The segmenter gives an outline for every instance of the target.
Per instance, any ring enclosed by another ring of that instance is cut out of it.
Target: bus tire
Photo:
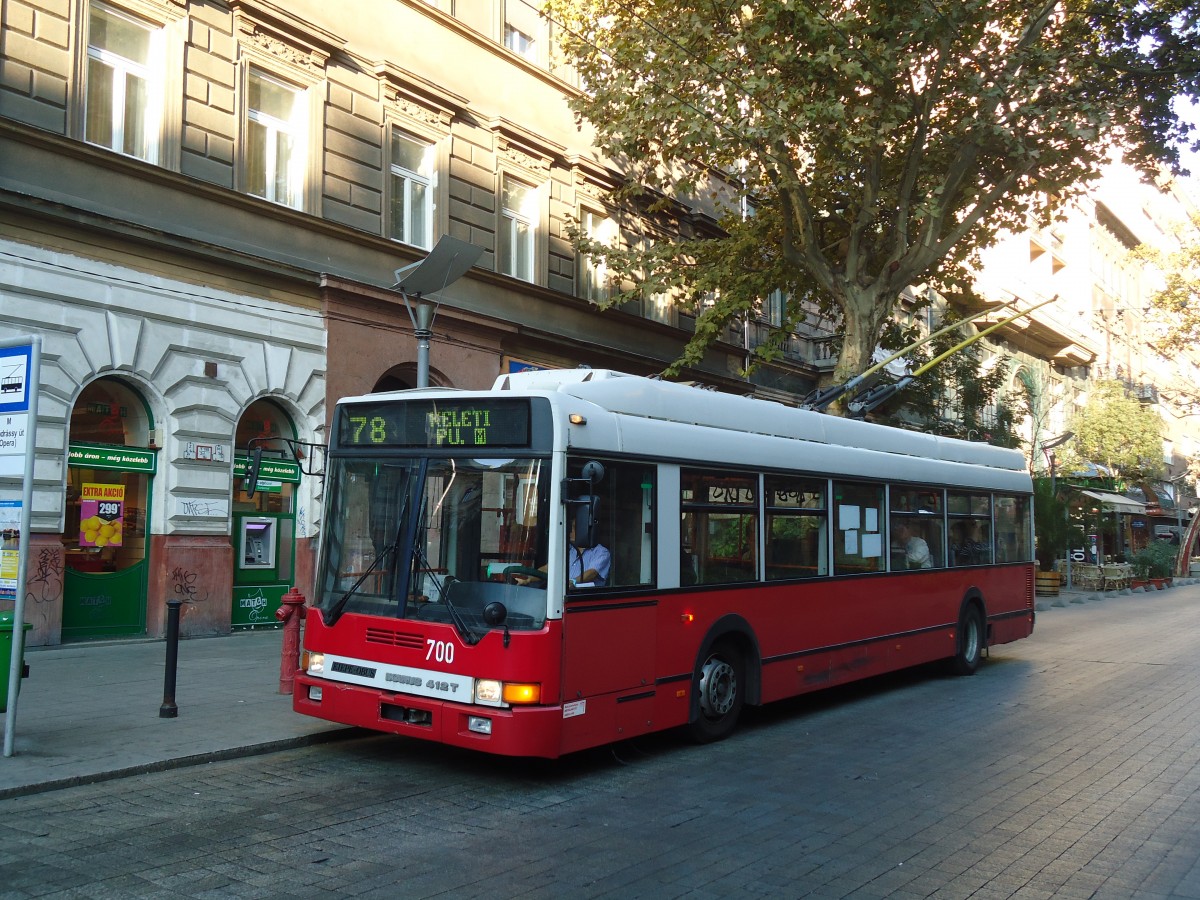
[[[951,670],[955,675],[966,676],[974,675],[979,666],[985,640],[985,627],[983,615],[979,606],[975,603],[967,603],[961,615],[956,633],[956,651],[951,663]]]
[[[746,683],[745,663],[741,653],[729,643],[717,643],[698,664],[693,682],[698,695],[698,714],[688,725],[691,737],[698,743],[707,743],[720,740],[731,734],[735,727],[744,703]]]

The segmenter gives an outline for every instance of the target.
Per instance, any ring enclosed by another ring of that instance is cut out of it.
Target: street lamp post
[[[1074,432],[1068,431],[1042,444],[1042,452],[1046,454],[1050,470],[1051,482],[1051,496],[1057,502],[1057,486],[1056,482],[1057,460],[1057,455],[1052,451],[1061,446],[1074,437]],[[1072,590],[1072,550],[1070,546],[1070,505],[1068,501],[1064,505],[1065,539],[1066,545],[1064,552],[1066,571],[1066,590]]]
[[[1190,473],[1184,471],[1184,473],[1170,480],[1172,486],[1173,500],[1175,506],[1175,510],[1177,529],[1176,536],[1180,546],[1180,553],[1183,554],[1183,534],[1181,510],[1180,483],[1186,480],[1190,477]]]
[[[405,294],[405,301],[413,327],[414,336],[417,342],[417,388],[429,387],[430,346],[433,322],[441,302],[432,302],[419,294],[411,301]]]
[[[463,275],[476,263],[483,252],[482,248],[444,234],[425,259],[394,271],[396,283],[392,288],[400,292],[411,321],[417,344],[417,388],[429,387],[429,358],[432,329],[441,301],[430,299],[429,295],[439,293]]]

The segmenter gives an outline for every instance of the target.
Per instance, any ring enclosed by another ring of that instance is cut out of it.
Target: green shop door
[[[246,459],[239,457],[235,459],[235,486],[233,522],[234,581],[231,626],[237,630],[281,627],[275,617],[283,595],[291,589],[295,559],[295,490],[301,474],[298,465],[287,461],[263,460],[262,472],[271,464],[270,475],[259,479],[254,497],[245,494],[243,480]]]
[[[63,536],[66,564],[61,638],[66,641],[137,635],[146,632],[148,527],[152,479],[157,457],[154,451],[141,448],[72,444],[69,449],[66,523]]]

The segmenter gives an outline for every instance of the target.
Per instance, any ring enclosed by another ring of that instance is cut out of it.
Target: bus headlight
[[[540,702],[540,683],[512,683],[489,679],[477,679],[475,683],[475,702],[483,705],[496,706],[536,704]]]
[[[475,701],[483,705],[498,706],[502,705],[503,687],[501,681],[482,679],[477,679],[475,683]]]
[[[303,671],[310,675],[319,676],[323,676],[324,672],[324,654],[312,652],[306,650],[302,652],[301,661],[301,667]]]

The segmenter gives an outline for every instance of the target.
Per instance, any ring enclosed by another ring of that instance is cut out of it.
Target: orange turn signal
[[[507,683],[503,684],[503,701],[513,705],[530,704],[540,703],[540,684]]]

